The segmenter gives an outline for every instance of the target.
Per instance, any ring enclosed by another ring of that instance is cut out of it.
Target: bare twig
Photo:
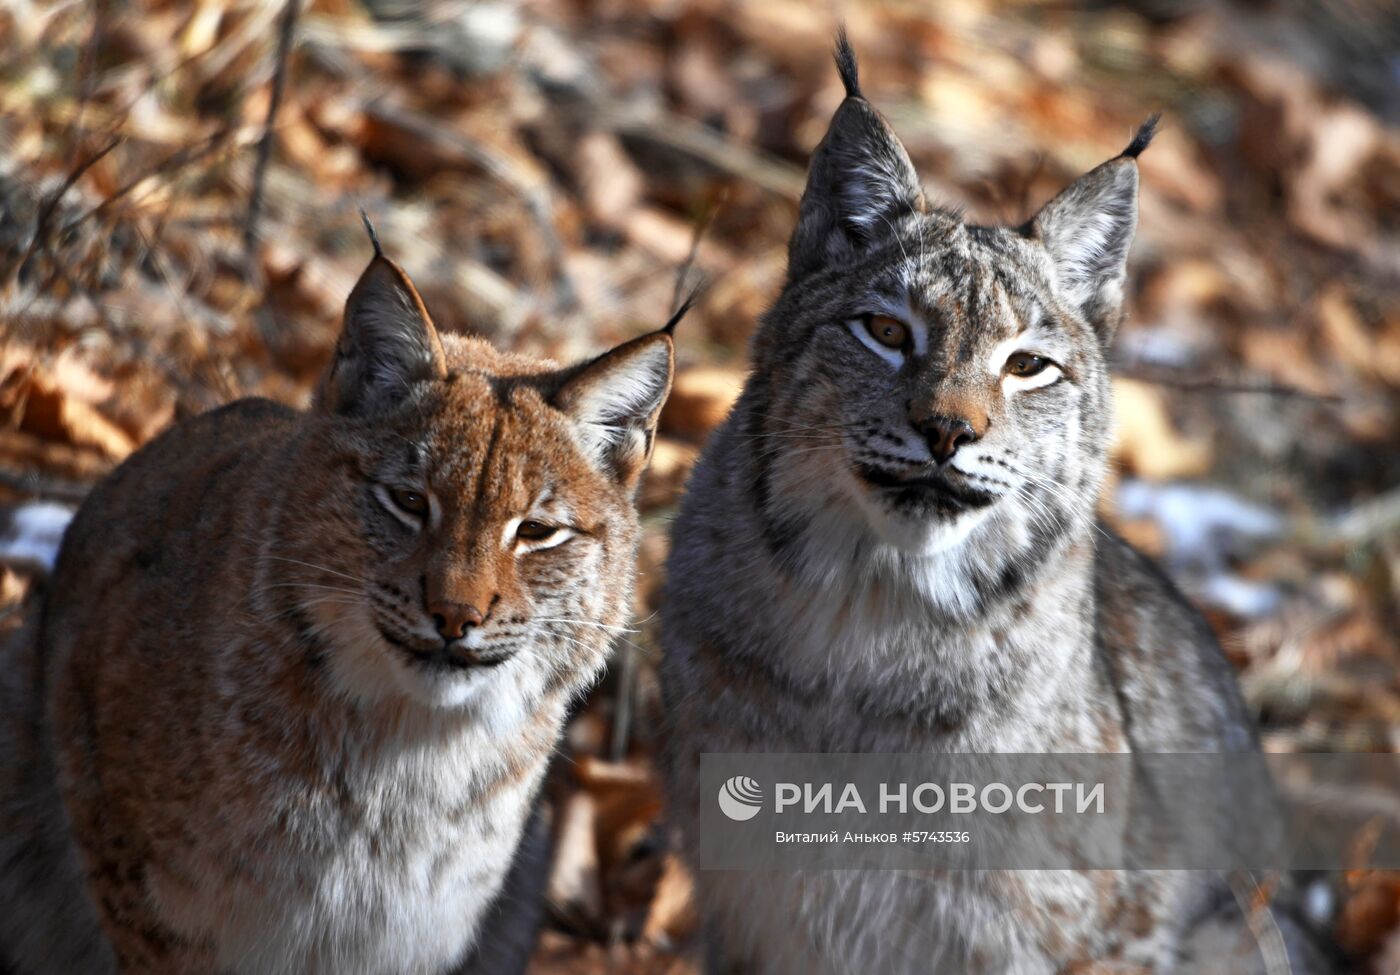
[[[620,134],[657,145],[701,161],[720,171],[749,180],[770,193],[795,201],[800,198],[805,182],[805,173],[798,167],[729,139],[693,120],[659,109],[641,110],[604,105],[588,105],[586,109],[591,124],[608,126]]]
[[[681,306],[687,283],[698,256],[699,249],[708,230],[717,214],[727,201],[728,187],[721,190],[717,199],[705,209],[693,227],[691,240],[687,256],[677,269],[671,304],[671,309],[674,314]],[[703,276],[690,291],[689,303],[704,285]]]
[[[1216,378],[1194,379],[1185,378],[1170,372],[1148,369],[1115,367],[1112,371],[1115,376],[1155,385],[1195,392],[1229,394],[1243,394],[1302,399],[1331,404],[1342,403],[1343,397],[1334,394],[1316,393],[1267,380],[1257,381],[1242,381]]]
[[[521,176],[517,167],[499,151],[436,119],[432,119],[402,104],[382,99],[368,102],[362,107],[365,113],[407,133],[428,145],[436,147],[478,167],[513,193],[524,205],[545,247],[554,278],[555,302],[558,312],[571,312],[577,307],[577,295],[564,261],[564,247],[554,226],[547,187]]]
[[[614,762],[622,762],[626,757],[630,743],[631,722],[636,680],[637,661],[635,652],[630,644],[624,644],[617,649],[621,664],[615,707],[613,733],[610,749],[610,759]]]
[[[1288,957],[1286,943],[1270,905],[1278,879],[1276,875],[1270,875],[1262,885],[1251,875],[1233,872],[1228,877],[1229,885],[1262,958],[1266,975],[1290,975],[1293,969]]]
[[[120,136],[113,136],[102,148],[72,169],[59,187],[45,199],[36,215],[34,232],[24,253],[14,265],[6,270],[2,283],[8,283],[47,241],[49,224],[62,198],[90,168],[112,151],[122,140]]]
[[[71,141],[70,167],[76,166],[85,135],[85,116],[94,86],[94,77],[97,52],[102,40],[103,27],[106,5],[102,0],[92,3],[92,27],[78,67],[78,92],[76,112],[71,124],[73,134]]]
[[[222,129],[202,141],[183,147],[168,155],[147,172],[130,180],[102,202],[64,225],[63,232],[68,233],[81,224],[103,215],[144,182],[152,177],[168,175],[203,159],[222,147],[233,133],[233,129]]]
[[[258,147],[244,231],[245,256],[250,267],[254,262],[257,239],[257,226],[262,205],[263,188],[275,138],[275,123],[283,98],[297,19],[302,0],[287,0],[280,25],[275,67],[263,133]]]

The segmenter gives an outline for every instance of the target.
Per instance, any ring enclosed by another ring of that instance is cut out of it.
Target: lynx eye
[[[558,530],[555,526],[537,521],[527,520],[521,522],[516,533],[518,539],[525,541],[542,541],[554,535]]]
[[[397,507],[406,513],[421,518],[426,516],[429,510],[429,504],[426,496],[418,492],[405,489],[394,488],[389,491],[390,498]]]
[[[865,327],[870,336],[877,342],[885,347],[902,351],[908,347],[910,332],[907,325],[889,316],[877,314],[865,316]]]
[[[1024,378],[1034,376],[1042,372],[1053,363],[1041,356],[1023,352],[1019,352],[1010,356],[1004,368],[1008,375]]]

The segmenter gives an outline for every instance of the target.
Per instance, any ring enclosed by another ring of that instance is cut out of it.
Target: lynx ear
[[[581,446],[594,462],[630,489],[636,484],[650,456],[660,412],[672,385],[674,349],[670,331],[662,330],[632,340],[577,368],[569,375],[553,398],[554,405],[573,419]]]
[[[794,281],[830,263],[854,256],[890,230],[897,217],[926,207],[919,179],[905,149],[882,118],[860,92],[856,59],[843,29],[838,33],[835,58],[847,95],[835,114],[826,135],[811,159],[807,184],[802,197],[796,229],[789,244],[789,281]]]
[[[367,415],[394,406],[417,381],[445,378],[447,371],[442,344],[420,297],[406,273],[381,253],[376,255],[362,275],[347,301],[343,328],[331,363],[316,393],[316,406],[326,412]]]
[[[1143,125],[1125,152],[1087,173],[1045,205],[1029,224],[1030,235],[1041,242],[1053,260],[1057,286],[1062,297],[1098,331],[1105,341],[1111,337],[1121,320],[1127,255],[1137,224],[1138,170],[1136,158],[1152,139],[1158,117],[1154,116]]]

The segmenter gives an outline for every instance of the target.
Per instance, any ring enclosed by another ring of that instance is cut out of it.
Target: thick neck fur
[[[725,576],[724,641],[799,700],[811,700],[810,725],[838,738],[809,745],[826,750],[904,746],[934,736],[962,741],[965,747],[1017,748],[1019,720],[1080,689],[1063,683],[1091,667],[1093,608],[1091,515],[1082,511],[1054,536],[1041,536],[1011,514],[994,515],[915,551],[892,544],[871,528],[836,470],[823,469],[821,450],[801,454],[797,465],[765,475],[758,452],[747,477],[719,478],[714,472],[732,464],[744,469],[746,419],[762,414],[760,406],[745,402],[714,444],[715,464],[697,479],[697,489],[720,488],[704,516],[719,514],[752,544],[738,559],[732,546],[677,554],[673,572],[704,571]],[[850,714],[836,717],[829,709],[833,703]],[[744,621],[736,642],[735,620]]]

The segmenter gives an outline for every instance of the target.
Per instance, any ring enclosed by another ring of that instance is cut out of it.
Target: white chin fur
[[[851,482],[850,494],[871,528],[882,541],[901,551],[917,555],[934,555],[950,551],[963,544],[991,512],[990,506],[966,513],[948,520],[907,519],[885,507],[865,488],[855,481],[854,475],[848,475]]]
[[[332,618],[320,627],[334,647],[328,660],[332,677],[340,692],[352,700],[371,702],[403,697],[432,709],[480,708],[485,719],[507,718],[511,716],[488,714],[523,698],[519,690],[537,683],[523,652],[495,667],[458,669],[421,666],[407,658],[401,650],[387,644],[367,618],[353,612],[347,616]],[[502,686],[515,689],[510,693],[501,693]]]
[[[499,682],[503,672],[511,670],[516,661],[509,660],[495,667],[485,668],[450,669],[443,667],[424,667],[399,656],[391,658],[394,683],[407,697],[430,707],[445,709],[470,707],[489,693],[489,685]],[[394,649],[386,647],[384,652],[394,654]],[[503,695],[511,699],[515,695]]]

